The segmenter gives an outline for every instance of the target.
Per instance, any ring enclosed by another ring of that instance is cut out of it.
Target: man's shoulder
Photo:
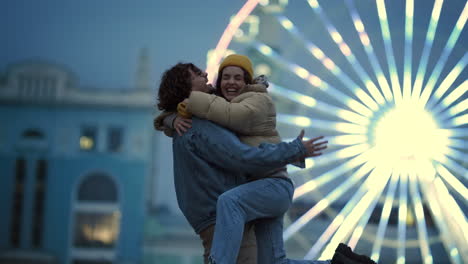
[[[192,127],[185,133],[181,137],[177,137],[183,141],[197,141],[202,139],[210,141],[215,141],[222,140],[224,141],[229,140],[232,138],[237,138],[232,132],[212,122],[205,119],[195,118],[197,117],[192,117]]]

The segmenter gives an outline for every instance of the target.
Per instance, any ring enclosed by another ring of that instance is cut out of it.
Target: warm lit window
[[[118,191],[117,186],[113,178],[101,173],[97,173],[89,176],[78,186],[75,208],[73,215],[74,219],[72,253],[72,263],[88,264],[100,264],[113,263],[116,258],[116,245],[119,235],[120,229],[121,213],[118,200]],[[83,255],[89,255],[90,257],[83,260]]]
[[[81,248],[113,248],[115,245],[119,231],[120,212],[114,212],[93,213],[89,212],[80,212],[76,214],[75,223],[75,228],[74,247]]]
[[[96,127],[83,127],[81,131],[80,139],[79,144],[80,142],[80,149],[83,150],[87,151],[91,151],[96,149],[97,134],[97,130]]]

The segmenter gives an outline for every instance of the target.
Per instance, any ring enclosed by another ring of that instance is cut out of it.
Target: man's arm
[[[154,119],[153,124],[155,129],[164,132],[165,135],[169,137],[173,137],[174,133],[174,129],[172,125],[175,118],[177,114],[174,112],[163,112],[158,116]]]
[[[307,151],[299,138],[289,143],[284,142],[277,144],[263,144],[258,147],[252,147],[243,143],[231,132],[206,120],[194,119],[197,128],[186,134],[188,143],[194,153],[216,166],[222,167],[228,170],[235,171],[242,173],[263,173],[283,166],[296,161],[300,158],[306,156]]]

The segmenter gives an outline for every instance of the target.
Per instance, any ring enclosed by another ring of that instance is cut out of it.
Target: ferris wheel
[[[468,35],[465,26],[468,15],[468,3],[463,0],[294,0],[249,0],[231,19],[216,48],[207,54],[207,75],[213,79],[221,59],[231,53],[247,54],[255,64],[255,75],[266,74],[271,83],[268,89],[276,104],[278,128],[284,139],[295,136],[300,128],[306,128],[309,135],[326,135],[330,147],[322,156],[308,161],[306,170],[288,170],[296,186],[292,207],[285,219],[284,239],[286,246],[293,248],[306,259],[330,259],[338,243],[343,242],[380,263],[468,263],[468,80]]]

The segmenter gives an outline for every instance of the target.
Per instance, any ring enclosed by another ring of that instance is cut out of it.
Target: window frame
[[[122,213],[121,204],[122,198],[121,185],[116,177],[100,171],[95,171],[86,173],[79,178],[74,185],[72,192],[72,197],[71,201],[72,203],[70,217],[68,247],[69,253],[67,257],[66,264],[72,264],[76,260],[87,260],[91,261],[98,260],[108,261],[111,263],[116,263],[120,241],[120,236],[122,229]],[[117,225],[118,225],[118,234],[113,247],[111,248],[82,248],[74,246],[76,222],[77,213],[114,213],[116,212],[120,214]],[[104,202],[80,201],[78,195],[80,188],[85,181],[94,176],[104,176],[109,178],[114,183],[117,194],[115,202]]]

